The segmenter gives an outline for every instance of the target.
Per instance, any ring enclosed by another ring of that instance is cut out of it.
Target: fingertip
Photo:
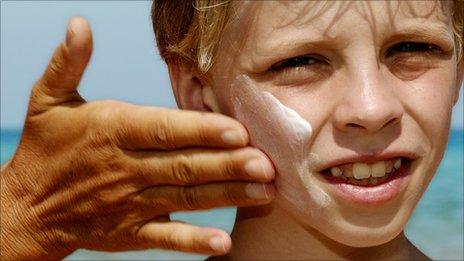
[[[65,43],[67,47],[71,54],[82,54],[82,52],[89,52],[92,47],[92,36],[89,22],[85,18],[78,16],[74,16],[69,19],[67,28],[66,39]]]
[[[231,251],[232,245],[232,241],[229,235],[227,235],[226,240],[224,242],[224,247],[225,253],[229,253]]]
[[[217,234],[210,238],[209,242],[210,248],[214,251],[216,255],[223,255],[229,253],[231,249],[232,245],[231,239],[229,235],[226,233],[220,233],[222,234]]]
[[[277,194],[277,190],[274,183],[272,182],[270,183],[268,183],[264,186],[266,186],[266,190],[268,197],[268,198],[271,202],[275,198]]]
[[[233,119],[232,123],[230,118],[224,118],[223,128],[225,128],[222,132],[221,137],[223,142],[229,145],[234,146],[246,146],[249,142],[249,136],[248,132],[244,126],[239,122],[234,119]],[[226,126],[231,126],[229,127],[225,127]]]
[[[263,181],[270,182],[275,179],[276,171],[274,165],[269,157],[264,152],[257,148],[253,147],[247,147],[240,150],[246,158],[246,161],[244,165],[245,170],[250,176],[259,178]]]
[[[233,146],[244,146],[249,143],[248,142],[248,134],[245,132],[239,129],[235,128],[236,129],[229,129],[222,132],[221,137],[222,141],[227,144]]]
[[[249,136],[248,132],[245,127],[241,124],[238,126],[238,130],[240,134],[242,137],[243,142],[243,146],[247,145],[249,142]]]

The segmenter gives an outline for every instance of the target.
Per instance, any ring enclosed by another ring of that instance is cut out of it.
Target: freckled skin
[[[230,258],[376,258],[426,258],[404,237],[403,228],[434,174],[443,155],[447,141],[452,109],[461,85],[462,64],[457,61],[450,18],[445,8],[431,1],[391,2],[371,1],[335,2],[326,4],[282,3],[267,1],[233,5],[238,15],[225,32],[224,40],[217,53],[220,58],[209,72],[219,111],[230,116],[235,116],[234,101],[229,97],[237,75],[247,75],[258,89],[269,92],[284,104],[297,112],[313,126],[312,138],[307,141],[308,152],[318,155],[319,161],[309,169],[345,156],[388,151],[406,151],[416,154],[408,184],[399,196],[388,202],[376,205],[358,205],[340,200],[333,201],[329,206],[314,212],[315,206],[298,176],[279,172],[275,179],[278,192],[277,200],[268,207],[239,209],[233,236],[234,247]],[[411,49],[402,52],[398,43],[415,42],[430,44],[438,48],[438,52],[431,54]],[[315,62],[273,71],[273,66],[291,58],[305,55]],[[290,156],[283,150],[273,163],[279,167],[279,160]],[[332,197],[323,183],[316,181],[315,185]],[[263,134],[267,132],[275,119],[269,117],[270,126],[261,126]],[[259,144],[264,135],[255,135],[254,143]],[[284,200],[279,196],[293,194],[293,200]],[[274,138],[277,145],[284,144],[283,137]],[[280,186],[284,180],[291,180],[292,186]],[[264,112],[260,116],[265,118],[271,115]]]

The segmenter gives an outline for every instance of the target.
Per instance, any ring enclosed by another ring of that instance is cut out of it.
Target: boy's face
[[[213,66],[208,75],[220,111],[231,116],[252,114],[256,117],[248,128],[260,133],[251,133],[252,142],[266,152],[277,167],[276,184],[279,196],[275,203],[284,208],[305,226],[313,227],[333,239],[351,246],[367,246],[380,244],[390,240],[401,231],[436,170],[445,149],[450,122],[450,114],[459,90],[458,75],[451,20],[444,7],[438,3],[427,1],[380,2],[376,1],[330,2],[263,2],[234,3],[231,21],[227,27]],[[243,107],[239,113],[233,98],[240,102],[240,95],[234,98],[231,91],[244,74],[249,80],[249,87],[270,93],[284,105],[294,110],[312,126],[312,133],[303,152],[310,159],[310,165],[299,174],[284,165],[297,160],[286,144],[291,148],[293,136],[288,133],[272,133],[272,129],[287,124],[258,103]],[[327,198],[323,204],[310,195],[316,190]],[[278,146],[279,156],[265,148]]]

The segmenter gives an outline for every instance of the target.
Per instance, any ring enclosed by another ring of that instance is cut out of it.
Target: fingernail
[[[256,158],[250,160],[246,162],[245,166],[245,170],[250,176],[257,177],[263,177],[270,178],[274,176],[274,169],[272,165],[270,164],[268,160],[261,158]]]
[[[227,130],[222,133],[221,137],[224,142],[231,145],[245,145],[245,138],[243,134],[239,131],[235,130]]]
[[[271,194],[266,187],[268,187],[264,184],[250,183],[245,187],[245,191],[247,195],[247,196],[253,199],[269,199],[271,198]]]
[[[211,238],[209,244],[212,249],[217,252],[225,253],[226,252],[224,239],[222,237],[218,236]]]

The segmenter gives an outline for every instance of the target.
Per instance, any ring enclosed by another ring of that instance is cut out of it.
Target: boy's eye
[[[325,78],[330,74],[330,65],[324,57],[316,54],[307,54],[298,56],[277,62],[268,69],[269,74],[273,79],[277,85],[292,85],[297,86],[306,83],[313,83]]]
[[[400,79],[409,81],[417,78],[429,70],[439,65],[439,61],[448,53],[434,44],[419,42],[403,42],[392,45],[385,53],[390,71]]]
[[[395,53],[404,53],[423,52],[432,54],[434,53],[438,53],[440,52],[440,48],[432,44],[417,42],[403,42],[396,44],[389,48],[386,53],[386,57],[388,57]]]
[[[294,57],[277,63],[271,66],[271,71],[279,71],[284,69],[289,68],[301,67],[313,64],[317,62],[317,60],[309,56],[300,56],[298,57]]]

